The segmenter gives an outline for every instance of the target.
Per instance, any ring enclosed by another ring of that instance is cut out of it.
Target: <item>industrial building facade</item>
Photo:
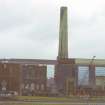
[[[7,91],[14,91],[20,95],[38,95],[45,94],[47,90],[46,86],[47,82],[47,66],[45,65],[40,65],[41,63],[46,64],[51,64],[55,66],[55,74],[54,78],[58,94],[65,95],[76,95],[80,94],[97,95],[105,95],[105,89],[102,81],[104,81],[104,77],[96,77],[96,73],[97,67],[105,67],[105,59],[94,59],[95,55],[92,59],[84,59],[68,58],[68,34],[67,15],[67,7],[61,7],[60,16],[60,22],[59,41],[59,48],[58,53],[57,60],[56,60],[52,62],[51,60],[44,60],[24,59],[8,59],[6,63],[2,60],[0,60],[0,91],[4,92]],[[79,80],[80,80],[79,72],[81,69],[88,72],[84,75],[80,82]]]
[[[22,65],[21,68],[21,76],[22,74],[21,79],[21,91],[23,95],[32,94],[32,95],[45,94],[46,90],[47,76],[47,66],[45,65],[29,65],[25,64],[27,65]]]
[[[99,67],[105,67],[105,60],[103,59],[95,59],[95,57],[94,55],[92,59],[85,59],[73,58],[73,59],[68,57],[68,32],[67,11],[67,7],[61,7],[60,10],[60,21],[59,38],[59,44],[57,60],[57,64],[55,66],[55,81],[57,86],[58,92],[59,94],[64,95],[71,95],[84,94],[95,95],[97,94],[96,75],[96,68]],[[82,68],[83,71],[87,71],[86,73],[81,80],[80,82],[79,80],[81,75],[79,75],[79,70],[80,72]],[[103,91],[102,93],[104,93]],[[100,91],[101,93],[101,90]]]
[[[1,64],[0,62],[0,92],[14,92],[18,94],[19,95],[34,95],[45,94],[46,90],[47,73],[47,66],[45,65],[31,65],[23,64],[25,65],[20,64],[10,63],[6,63],[2,62]]]
[[[58,91],[60,94],[64,94],[64,96],[67,92],[67,82],[71,83],[70,84],[70,87],[74,89],[74,85],[76,85],[74,84],[76,80],[75,79],[76,75],[75,77],[75,62],[74,61],[76,60],[72,59],[68,59],[70,60],[67,59],[66,60],[62,60],[58,61],[58,63],[55,67],[55,80],[57,87]],[[73,85],[71,85],[72,83]]]
[[[55,67],[55,78],[56,84],[58,88],[57,88],[59,93],[65,95],[87,95],[85,94],[90,95],[105,95],[105,74],[98,76],[97,75],[97,69],[100,73],[102,69],[99,68],[103,68],[103,72],[105,69],[105,60],[103,59],[95,59],[91,64],[92,59],[66,59],[64,60],[60,60],[59,65],[58,63]],[[79,75],[80,70],[81,71],[86,71],[84,75]]]
[[[21,76],[20,69],[20,65],[18,64],[4,63],[0,63],[0,91],[5,91],[9,90],[10,91],[14,91],[18,93],[20,92],[20,74]]]

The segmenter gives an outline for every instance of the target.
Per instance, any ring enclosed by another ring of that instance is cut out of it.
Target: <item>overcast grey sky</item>
[[[36,59],[40,58],[45,59],[56,59],[58,52],[58,46],[59,24],[59,12],[60,6],[68,6],[68,17],[69,33],[68,31],[69,39],[69,57],[80,58],[92,58],[93,55],[96,55],[96,58],[104,58],[105,60],[105,0],[53,0],[0,0],[0,58],[31,58]]]

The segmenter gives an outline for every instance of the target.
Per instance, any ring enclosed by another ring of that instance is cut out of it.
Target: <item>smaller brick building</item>
[[[30,65],[24,64],[26,65],[21,65],[21,91],[22,95],[41,95],[45,94],[46,90],[47,75],[47,66],[45,65]]]
[[[19,64],[15,64],[3,62],[1,62],[0,65],[0,91],[13,91],[19,93],[20,93],[20,76],[21,78],[20,71],[20,65]]]
[[[47,75],[47,66],[45,65],[33,65],[23,64],[25,65],[19,64],[11,63],[4,61],[6,62],[2,61],[4,62],[0,62],[0,92],[4,92],[2,91],[9,92],[14,92],[18,94],[19,95],[42,95],[46,93],[46,89]]]

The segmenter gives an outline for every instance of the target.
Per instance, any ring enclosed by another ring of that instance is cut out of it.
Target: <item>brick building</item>
[[[0,91],[14,91],[18,93],[20,93],[20,76],[21,78],[20,69],[20,65],[19,64],[5,63],[0,63]]]
[[[30,65],[24,64],[26,65],[21,65],[21,93],[24,95],[40,95],[45,94],[46,90],[47,75],[47,66],[45,65]]]
[[[23,64],[25,65],[12,63],[6,62],[1,62],[0,65],[0,89],[1,93],[3,91],[7,92],[8,90],[8,92],[12,91],[19,94],[20,95],[36,95],[45,94],[46,90],[47,73],[47,66],[45,65],[31,65]]]
[[[58,63],[55,67],[55,80],[57,87],[59,93],[64,94],[68,94],[69,92],[73,94],[73,90],[69,89],[69,86],[74,88],[76,81],[75,74],[75,70],[76,68],[74,59],[63,59],[65,60],[61,59],[63,60],[58,60]],[[71,80],[73,81],[68,81]]]

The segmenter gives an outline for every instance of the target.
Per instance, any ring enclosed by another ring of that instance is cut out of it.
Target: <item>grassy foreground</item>
[[[14,101],[5,101],[2,103],[0,103],[0,105],[97,105],[95,104],[94,103],[95,102],[96,103],[98,99],[100,102],[100,98],[102,98],[104,101],[105,99],[105,97],[102,97],[104,98],[100,97],[93,97],[88,100],[91,100],[90,103],[93,102],[93,103],[94,104],[88,104],[86,103],[90,101],[85,101],[85,102],[81,104],[79,99],[78,101],[77,99],[77,104],[72,104],[72,101],[73,99],[76,100],[74,99],[78,97],[46,97],[32,96],[17,96],[16,98],[19,100],[25,100],[27,101],[28,99],[28,102],[24,102],[22,103],[21,101],[18,103],[17,101],[17,103]],[[51,102],[56,102],[54,103],[50,103]],[[71,101],[69,104],[70,99]],[[76,101],[73,102],[76,103]],[[62,103],[59,103],[60,101]],[[35,101],[36,99],[36,103]],[[47,101],[48,103],[46,103]],[[56,103],[57,101],[58,103]],[[96,104],[98,105],[100,104]],[[69,103],[66,103],[67,102]]]
[[[61,101],[65,102],[75,100],[81,100],[81,99],[85,100],[86,99],[82,97],[82,98],[72,96],[70,97],[47,97],[33,96],[17,96],[16,99],[19,100],[33,100],[46,101],[58,101],[63,102]],[[100,101],[105,101],[105,96],[101,97],[90,97],[89,100],[92,101],[97,101],[102,100]]]
[[[64,97],[47,97],[33,96],[17,96],[16,99],[21,100],[34,100],[47,101],[70,101],[70,98]]]
[[[87,103],[83,103],[81,104],[82,103],[78,104],[74,104],[72,103],[68,104],[70,103],[64,104],[49,104],[37,103],[2,103],[4,104],[0,104],[1,105],[87,105]],[[95,104],[88,104],[91,105],[97,105]]]

